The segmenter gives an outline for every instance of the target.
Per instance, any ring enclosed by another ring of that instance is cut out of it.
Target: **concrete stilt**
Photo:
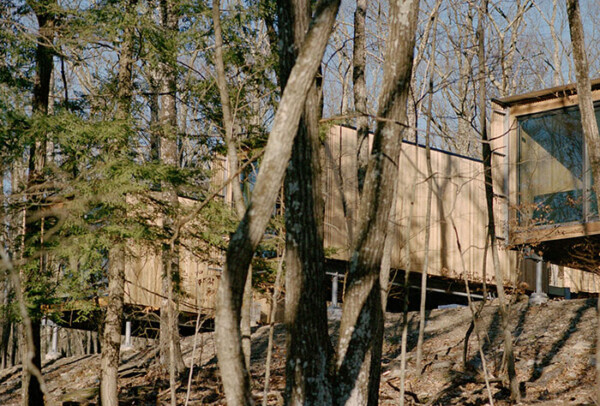
[[[529,300],[530,304],[536,305],[540,305],[547,302],[548,298],[547,294],[543,292],[542,272],[543,270],[543,259],[537,255],[537,258],[531,258],[536,260],[536,283],[535,292],[531,295]]]
[[[122,351],[128,351],[133,349],[132,341],[131,336],[131,321],[126,321],[125,328],[125,341],[121,348]]]
[[[51,345],[49,350],[45,357],[47,361],[55,360],[61,357],[61,355],[58,351],[58,338],[59,334],[58,327],[57,325],[52,325],[52,332]]]

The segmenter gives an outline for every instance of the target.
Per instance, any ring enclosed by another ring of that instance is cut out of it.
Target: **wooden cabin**
[[[505,216],[503,227],[508,246],[512,248],[531,246],[547,260],[556,264],[574,267],[596,273],[600,271],[600,222],[597,199],[592,189],[592,179],[585,141],[583,137],[575,85],[565,85],[527,94],[492,100],[493,111],[491,131],[500,175],[495,184],[497,192],[504,197]],[[600,80],[593,81],[593,96],[596,103],[596,116],[600,115]]]
[[[438,279],[437,290],[448,291],[451,285],[462,290],[464,275],[473,284],[494,283],[491,254],[486,244],[487,216],[482,161],[436,149],[432,149],[433,189],[431,232],[429,254],[429,274]],[[517,215],[513,205],[507,205],[505,196],[516,199],[515,191],[505,192],[505,187],[516,181],[515,172],[507,162],[515,158],[502,143],[509,141],[516,144],[515,131],[519,116],[533,114],[533,119],[549,101],[553,109],[562,108],[550,100],[534,107],[511,106],[512,101],[494,102],[493,128],[495,152],[494,158],[496,195],[497,232],[502,243],[499,254],[505,284],[511,287],[525,281],[532,290],[535,282],[535,264],[529,260],[519,260],[519,251],[514,249],[522,246],[528,236],[535,236],[537,244],[541,235],[556,239],[560,232],[588,227],[585,223],[554,224],[549,222],[574,215],[576,209],[564,208],[560,214],[551,214],[545,224],[536,210]],[[349,205],[358,205],[358,195],[349,175],[357,169],[357,139],[355,129],[334,125],[327,130],[324,139],[325,244],[329,275],[344,273],[350,253],[349,237],[357,224],[347,220],[346,211]],[[425,147],[404,141],[400,159],[398,194],[392,217],[394,242],[391,257],[391,268],[402,271],[409,269],[417,276],[423,270],[427,190],[428,190]],[[211,315],[215,306],[215,297],[223,259],[222,253],[213,252],[209,261],[196,255],[184,245],[180,250],[183,294],[180,307],[183,312]],[[159,309],[162,298],[162,279],[159,253],[150,248],[132,247],[126,270],[126,303],[138,308]],[[557,294],[600,291],[600,277],[565,266],[573,263],[552,261],[544,267],[544,286],[546,291]],[[575,176],[567,176],[565,165],[559,165],[550,157],[541,170],[561,180],[558,198],[565,201],[569,195],[574,199],[579,195],[569,191],[579,185]],[[530,179],[522,202],[536,202],[551,192]],[[213,185],[223,185],[228,178],[226,159],[218,157],[213,164]],[[221,191],[220,198],[231,202],[231,189],[226,187]],[[528,145],[529,151],[535,151],[538,157],[545,157],[541,148]],[[532,229],[521,227],[533,221],[540,223]],[[182,205],[194,206],[197,202],[181,199]],[[596,232],[600,236],[600,223],[594,223]],[[362,147],[362,153],[367,154],[368,143]],[[530,168],[531,163],[524,163],[521,168]],[[527,169],[531,178],[536,170]],[[516,228],[509,228],[509,224],[521,224]],[[462,255],[458,248],[457,235],[462,249]]]
[[[487,245],[487,217],[483,165],[480,160],[432,148],[431,155],[433,188],[428,269],[429,274],[447,281],[447,286],[457,286],[466,273],[468,281],[476,284],[484,281],[489,284],[495,281],[491,255]],[[398,193],[392,217],[394,241],[391,256],[391,268],[418,273],[422,272],[425,258],[425,244],[426,206],[428,186],[427,179],[426,153],[424,146],[404,141],[400,157]],[[325,149],[325,199],[326,203],[325,224],[325,245],[330,258],[347,261],[350,254],[348,235],[352,233],[353,224],[346,220],[345,207],[359,201],[353,185],[346,186],[357,166],[357,137],[354,129],[342,126],[332,126],[327,133]],[[504,196],[496,191],[495,206],[498,236],[501,242],[499,257],[505,285],[514,287],[525,281],[532,290],[535,285],[535,265],[533,261],[520,259],[520,253],[507,243],[505,230],[507,211]],[[544,269],[545,290],[549,291],[552,286],[554,294],[567,289],[572,292],[600,292],[600,278],[587,275],[580,270],[547,265]],[[496,150],[494,161],[496,182],[502,179],[504,154]],[[457,238],[462,248],[462,255],[458,247]]]

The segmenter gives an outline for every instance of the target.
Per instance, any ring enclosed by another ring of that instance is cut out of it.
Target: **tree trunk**
[[[356,160],[357,164],[356,171],[352,172],[353,179],[344,182],[345,188],[350,198],[347,198],[347,218],[350,246],[353,246],[353,242],[355,237],[355,231],[358,221],[358,205],[360,193],[363,187],[364,175],[367,165],[367,154],[361,154],[361,151],[368,147],[368,131],[369,133],[367,110],[367,96],[365,71],[366,67],[366,34],[365,23],[367,11],[367,0],[357,0],[354,16],[354,35],[353,58],[353,69],[352,74],[353,82],[354,104],[355,111],[359,115],[356,120],[357,133],[356,131],[357,141]]]
[[[36,61],[36,73],[34,83],[32,109],[33,115],[48,115],[50,85],[53,67],[53,46],[55,31],[55,14],[56,0],[30,1],[29,3],[37,18],[39,29],[37,38]],[[46,140],[44,136],[31,145],[29,161],[28,187],[43,183],[43,169],[46,164]],[[36,302],[34,311],[30,310],[32,334],[32,341],[28,340],[23,341],[28,347],[25,352],[32,355],[33,367],[41,371],[41,338],[40,334],[41,318],[41,312]],[[25,405],[43,405],[45,401],[41,388],[41,384],[36,377],[31,375],[28,368],[24,368],[23,386],[24,390],[24,397],[23,401]],[[27,227],[26,235],[33,236],[41,229],[41,221],[31,221],[31,215],[36,213],[41,199],[28,196],[30,206],[27,211],[25,223]],[[43,256],[39,259],[35,258],[28,258],[28,261],[35,261],[40,273],[45,274],[46,266]],[[40,245],[41,241],[36,236],[35,241],[28,237],[28,244]]]
[[[102,334],[101,369],[100,390],[100,398],[102,406],[118,406],[118,368],[120,359],[121,329],[123,313],[125,271],[124,266],[125,256],[123,247],[115,247],[110,250],[109,257],[109,269],[108,278],[109,282],[108,291],[108,302],[104,322],[104,328]]]
[[[168,360],[168,367],[172,389],[172,396],[174,396],[174,385],[177,374],[183,372],[185,365],[181,351],[179,330],[178,299],[176,292],[176,284],[179,279],[179,243],[175,235],[175,227],[179,206],[178,194],[171,182],[164,182],[162,186],[166,208],[163,227],[170,241],[165,242],[162,247],[163,299],[161,305],[161,360]],[[177,124],[177,109],[176,105],[177,85],[177,76],[175,67],[172,61],[176,60],[178,53],[176,49],[164,47],[162,51],[160,69],[162,73],[162,93],[159,113],[160,135],[160,160],[163,165],[178,169]],[[178,19],[172,0],[161,0],[160,5],[161,23],[166,36],[166,43],[172,44],[178,29]]]
[[[566,0],[567,10],[573,54],[573,59],[576,72],[578,101],[581,114],[582,125],[593,182],[593,190],[596,196],[600,196],[600,136],[594,110],[589,73],[588,61],[586,53],[584,34],[581,19],[579,4],[578,0]],[[596,402],[600,402],[600,298],[597,305],[598,311],[597,343],[596,348]]]
[[[228,172],[231,174],[237,173],[239,165],[238,160],[237,141],[234,129],[234,119],[231,108],[225,70],[223,54],[223,45],[222,32],[220,20],[220,0],[215,0],[213,3],[213,21],[215,33],[215,60],[217,81],[223,114],[223,125],[225,128],[225,140],[227,147],[227,152]],[[250,266],[246,280],[242,305],[240,326],[242,337],[242,346],[246,367],[249,371],[250,366],[251,348],[251,320],[250,320],[252,301],[252,272]],[[234,208],[237,215],[240,220],[244,217],[245,207],[241,186],[239,181],[233,181],[231,184],[232,188],[233,202]]]
[[[106,309],[101,341],[101,362],[100,395],[102,406],[118,406],[118,369],[120,357],[120,347],[124,297],[125,273],[125,253],[124,242],[114,239],[115,246],[109,250],[108,283],[108,305]],[[126,122],[130,117],[133,86],[132,80],[134,27],[126,25],[123,30],[123,38],[120,53],[118,78],[119,82],[119,88],[117,96],[117,104],[116,119]],[[125,8],[124,12],[129,16],[134,16],[137,0],[126,0],[124,4]],[[121,213],[114,213],[115,217]]]
[[[498,243],[496,238],[494,206],[491,141],[487,132],[486,104],[487,100],[486,86],[485,32],[482,19],[487,18],[487,0],[482,0],[479,12],[479,18],[477,30],[478,44],[478,54],[480,74],[479,79],[479,92],[480,128],[482,139],[483,162],[488,219],[488,233],[490,242],[498,296],[502,330],[504,341],[504,357],[507,368],[512,402],[520,401],[520,392],[519,383],[516,375],[512,336],[509,325],[509,309],[504,290],[504,277],[498,257]]]
[[[314,81],[304,104],[304,110],[293,145],[291,160],[287,169],[284,187],[285,198],[286,250],[286,305],[285,314],[287,329],[287,350],[285,399],[288,404],[323,405],[332,403],[331,381],[329,365],[333,351],[328,334],[326,300],[322,287],[325,283],[323,243],[323,214],[319,202],[322,198],[320,186],[321,167],[318,155],[319,143],[319,94]],[[290,22],[280,28],[281,45],[280,58],[280,84],[284,90],[295,61],[297,51],[301,46],[309,26],[311,14],[311,2],[304,0],[279,0],[278,5],[279,20]]]
[[[431,132],[434,85],[436,42],[438,16],[437,12],[430,18],[434,19],[431,50],[431,54],[428,67],[428,83],[429,89],[427,113],[427,120],[425,136],[426,163],[427,171],[426,177],[428,187],[427,191],[426,212],[425,237],[424,246],[424,258],[421,278],[421,287],[419,321],[419,330],[417,344],[417,355],[416,366],[417,374],[421,375],[422,351],[424,336],[426,309],[427,283],[428,276],[429,256],[430,232],[431,224],[432,198],[434,183],[431,156],[430,138]],[[442,2],[438,2],[435,6],[439,6]]]
[[[379,101],[378,116],[387,120],[378,121],[360,205],[360,222],[347,280],[337,357],[337,403],[357,405],[372,404],[378,397],[379,376],[369,376],[371,362],[380,362],[371,358],[381,350],[373,349],[373,342],[382,342],[375,339],[374,334],[383,332],[377,328],[383,318],[380,285],[380,268],[390,211],[394,197],[394,185],[398,175],[398,166],[401,144],[407,121],[407,100],[410,84],[419,0],[397,0],[390,3],[389,22],[390,32],[387,44],[382,92]]]
[[[297,58],[284,91],[275,117],[258,176],[248,208],[236,232],[231,238],[227,254],[226,262],[218,289],[215,327],[219,365],[228,404],[243,405],[252,403],[248,371],[245,367],[241,345],[240,320],[241,303],[249,266],[255,250],[260,242],[272,213],[285,170],[291,156],[292,142],[297,131],[304,104],[320,63],[339,8],[339,0],[321,0],[316,7],[315,17]],[[279,23],[285,25],[285,20]]]

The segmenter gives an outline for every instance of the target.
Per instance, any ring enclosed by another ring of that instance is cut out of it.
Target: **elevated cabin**
[[[592,178],[586,145],[583,135],[575,85],[566,85],[527,94],[492,100],[493,111],[491,130],[499,175],[495,181],[496,192],[504,197],[504,234],[508,246],[514,248],[530,246],[542,255],[544,259],[556,264],[574,267],[596,273],[600,271],[600,222],[597,199],[592,188]],[[596,103],[596,117],[600,116],[600,80],[593,81],[593,96]]]
[[[487,245],[487,217],[483,165],[480,160],[432,148],[431,159],[433,174],[433,185],[428,272],[446,292],[463,289],[465,272],[470,283],[480,284],[484,281],[489,284],[495,281],[491,255]],[[425,258],[425,236],[427,191],[429,187],[427,181],[426,153],[424,146],[404,141],[400,158],[398,191],[392,219],[394,241],[391,253],[391,268],[403,271],[407,269],[418,274],[422,271]],[[349,238],[357,225],[346,219],[347,208],[358,204],[358,198],[351,175],[357,166],[357,137],[354,129],[342,126],[331,126],[327,133],[325,149],[325,245],[330,259],[347,262],[350,254]],[[544,268],[544,291],[559,294],[567,289],[573,292],[600,292],[600,279],[592,275],[587,275],[576,269],[546,264]],[[528,260],[519,260],[519,252],[510,249],[504,244],[500,244],[499,258],[506,285],[514,287],[525,281],[532,290],[535,285],[535,264]],[[497,193],[495,205],[499,238],[503,243],[506,239],[504,231],[506,212],[504,198]],[[502,175],[502,155],[498,152],[494,159],[497,174]],[[460,243],[462,254],[458,247],[457,237]],[[361,152],[366,153],[366,145]]]

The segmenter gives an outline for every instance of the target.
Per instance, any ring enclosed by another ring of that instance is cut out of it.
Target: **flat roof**
[[[525,104],[550,99],[563,97],[575,94],[577,93],[575,82],[570,84],[554,87],[517,95],[500,98],[491,98],[492,102],[496,103],[503,107],[509,107],[520,104]],[[591,81],[592,86],[592,90],[600,89],[600,78]]]

